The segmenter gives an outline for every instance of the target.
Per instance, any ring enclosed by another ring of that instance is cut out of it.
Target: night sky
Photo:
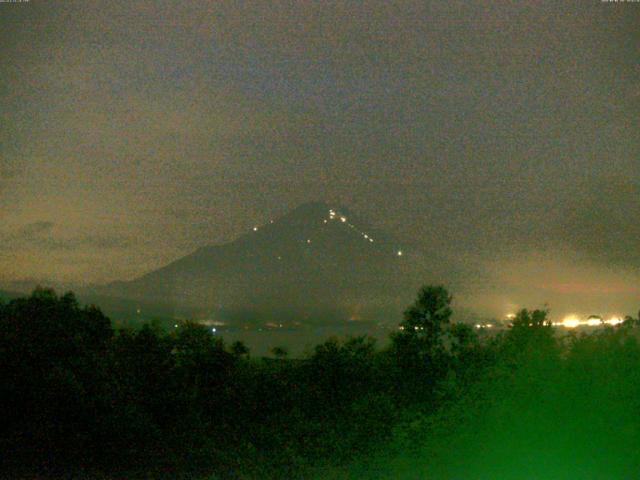
[[[0,193],[0,283],[31,280],[82,284],[134,278],[205,245],[226,242],[306,201],[319,200],[347,207],[416,247],[446,258],[456,273],[441,282],[453,285],[459,305],[498,315],[522,306],[537,307],[548,301],[553,312],[632,314],[640,308],[640,29],[640,3],[582,2],[347,2],[118,2],[44,2],[33,0],[26,3],[0,3],[1,70]]]

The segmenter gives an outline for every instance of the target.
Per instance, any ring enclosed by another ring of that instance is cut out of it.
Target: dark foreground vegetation
[[[467,325],[450,323],[450,297],[443,287],[422,288],[388,348],[378,351],[370,338],[328,339],[304,359],[288,359],[285,350],[274,349],[274,358],[253,358],[242,343],[227,345],[201,325],[185,324],[166,335],[148,326],[136,331],[114,331],[110,321],[96,307],[80,307],[71,293],[58,297],[53,291],[38,289],[31,296],[0,304],[0,456],[2,476],[9,478],[262,478],[601,479],[637,478],[640,467],[640,366],[637,319],[629,318],[619,327],[603,327],[588,334],[556,335],[544,311],[520,311],[511,328],[502,334],[480,337]]]

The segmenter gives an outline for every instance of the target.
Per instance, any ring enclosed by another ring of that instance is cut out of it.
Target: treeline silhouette
[[[110,321],[97,307],[81,307],[72,293],[59,296],[49,289],[36,289],[31,296],[0,304],[0,465],[3,476],[11,478],[45,476],[60,478],[519,478],[634,478],[640,470],[640,346],[638,342],[638,319],[629,317],[618,327],[605,326],[590,333],[559,335],[547,320],[548,312],[521,310],[507,331],[482,337],[467,324],[451,324],[451,297],[444,287],[422,287],[387,348],[377,349],[372,337],[330,338],[303,358],[288,358],[285,349],[275,347],[272,358],[255,358],[241,341],[228,345],[204,326],[188,322],[168,334],[147,325],[138,330],[114,330]]]

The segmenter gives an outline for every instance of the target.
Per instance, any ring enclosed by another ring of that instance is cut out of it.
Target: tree
[[[503,348],[505,349],[504,354],[509,361],[519,363],[523,361],[531,361],[534,357],[541,358],[554,359],[557,354],[557,344],[552,323],[548,319],[548,310],[542,310],[538,309],[531,311],[522,308],[516,315],[506,336]]]
[[[437,344],[443,332],[445,326],[449,323],[452,312],[450,305],[453,298],[443,286],[424,286],[419,292],[416,301],[404,313],[404,320],[401,324],[402,330],[404,334],[412,335],[423,340],[425,344],[432,346]]]
[[[637,326],[640,325],[640,310],[638,313],[638,318],[634,318],[630,315],[627,315],[624,320],[623,325],[626,327],[632,328]]]
[[[400,325],[401,332],[395,335],[393,339],[396,348],[413,350],[422,355],[430,355],[442,346],[442,339],[445,328],[449,323],[452,312],[450,305],[453,298],[443,286],[425,286],[420,289],[416,301],[404,313],[404,319]]]
[[[80,307],[72,292],[59,297],[53,290],[38,288],[27,298],[13,299],[0,310],[0,410],[10,412],[0,430],[0,445],[6,432],[16,439],[10,443],[13,452],[6,455],[14,458],[23,463],[36,462],[41,459],[28,458],[34,452],[47,452],[46,461],[52,464],[62,463],[82,454],[82,448],[98,429],[94,411],[108,408],[103,381],[105,374],[105,359],[113,334],[109,319],[96,307]]]
[[[288,352],[286,348],[281,346],[277,346],[273,348],[272,347],[271,352],[276,358],[280,359],[284,359],[288,356]]]
[[[248,355],[250,351],[248,347],[244,344],[245,343],[239,340],[238,340],[234,342],[233,342],[230,348],[232,354],[233,354],[238,357],[240,357],[244,355]]]
[[[553,328],[552,324],[548,319],[548,310],[543,310],[537,309],[533,311],[522,309],[517,313],[515,318],[510,326],[508,337],[521,346],[533,342],[546,341],[550,338],[553,338]]]
[[[478,345],[478,336],[475,330],[467,324],[463,323],[454,323],[449,330],[449,335],[451,343],[451,352],[458,355]]]
[[[430,392],[436,382],[445,375],[448,367],[448,355],[444,346],[445,328],[449,323],[452,312],[450,306],[452,298],[444,286],[424,286],[419,291],[416,301],[404,313],[404,319],[400,326],[400,331],[392,336],[392,351],[405,384],[413,391],[412,395],[423,395],[423,385]]]

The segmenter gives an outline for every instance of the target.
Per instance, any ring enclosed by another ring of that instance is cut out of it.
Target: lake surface
[[[376,339],[379,349],[389,342],[389,335],[394,329],[387,327],[350,325],[345,327],[340,326],[320,327],[310,327],[295,329],[282,328],[245,330],[239,329],[218,330],[215,334],[221,336],[228,344],[237,340],[243,341],[250,349],[251,355],[258,356],[270,355],[270,350],[274,347],[284,347],[289,353],[289,357],[299,357],[312,352],[315,346],[334,336],[342,339],[352,336],[368,335]]]

